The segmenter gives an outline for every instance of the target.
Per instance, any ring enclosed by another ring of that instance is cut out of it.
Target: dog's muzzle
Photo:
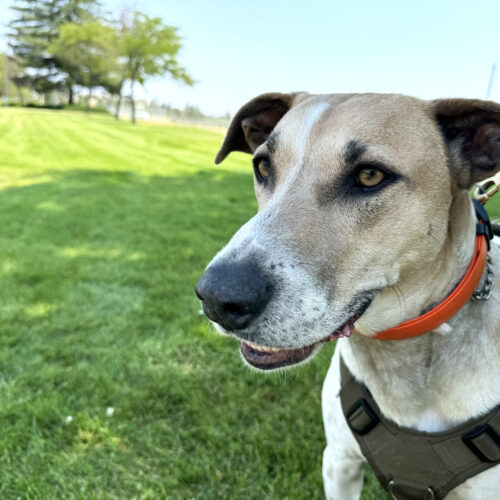
[[[263,312],[271,298],[273,291],[273,286],[270,278],[252,258],[238,262],[216,262],[209,266],[196,285],[196,294],[202,302],[203,309],[207,317],[228,331],[242,330],[247,327]]]

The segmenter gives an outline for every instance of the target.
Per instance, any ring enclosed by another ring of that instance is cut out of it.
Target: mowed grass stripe
[[[222,134],[188,127],[132,126],[104,116],[22,110],[0,110],[0,129],[10,132],[0,137],[0,212],[2,227],[0,274],[0,418],[5,428],[0,439],[0,496],[32,498],[205,498],[322,497],[320,466],[323,439],[320,409],[320,386],[328,361],[328,353],[298,375],[260,377],[242,367],[234,344],[210,332],[192,288],[210,258],[255,210],[248,157],[236,155],[221,168],[212,165]],[[112,417],[105,416],[108,406],[115,409]]]
[[[0,153],[0,157],[7,165],[17,161],[22,165],[25,157],[30,157],[30,151],[36,150],[38,154],[32,160],[32,168],[42,165],[52,164],[56,168],[67,168],[78,164],[83,167],[96,167],[96,161],[103,168],[109,169],[146,167],[146,173],[156,171],[158,165],[163,168],[170,159],[180,160],[176,175],[187,165],[198,168],[201,160],[208,166],[213,163],[212,156],[217,149],[219,134],[203,130],[205,136],[213,139],[207,143],[193,144],[191,149],[185,149],[191,129],[186,127],[174,127],[171,136],[164,135],[164,127],[156,126],[144,126],[144,133],[139,135],[129,123],[116,122],[109,116],[90,116],[68,113],[68,119],[63,131],[57,125],[57,118],[47,111],[9,110],[0,113],[0,128],[7,127],[11,136],[3,136],[5,149]],[[19,121],[9,119],[13,113],[19,114]],[[11,141],[9,137],[14,137],[17,141]],[[20,136],[23,140],[17,143]],[[24,133],[19,133],[21,127]]]
[[[223,136],[218,132],[190,127],[143,125],[135,127],[107,116],[30,110],[0,109],[0,317],[0,418],[4,431],[0,437],[0,498],[322,498],[321,459],[324,442],[320,403],[321,385],[334,347],[329,344],[311,364],[286,374],[262,376],[242,367],[237,344],[210,331],[192,289],[210,258],[256,210],[249,157],[235,153],[220,167],[212,163]],[[386,498],[370,474],[362,498]],[[113,416],[106,416],[107,407],[115,408]]]

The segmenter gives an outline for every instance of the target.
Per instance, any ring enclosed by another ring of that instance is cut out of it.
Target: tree
[[[100,0],[58,0],[60,4],[58,12],[60,26],[65,23],[81,23],[95,21],[99,16],[101,5]],[[73,87],[76,82],[73,74],[67,72],[66,85],[68,92],[68,104],[73,104],[74,91]],[[61,69],[65,69],[63,67],[64,63],[56,57],[56,61]]]
[[[118,120],[122,101],[122,94],[124,83],[126,78],[125,67],[118,62],[117,64],[118,68],[117,72],[106,75],[101,79],[100,84],[111,96],[116,96],[117,98],[114,115],[115,119]]]
[[[51,40],[57,37],[56,7],[51,0],[18,0],[16,5],[10,8],[17,12],[17,17],[13,19],[9,25],[10,31],[9,36],[10,40],[9,44],[16,57],[24,61],[26,66],[32,69],[32,85],[37,92],[45,94],[61,86],[61,82],[57,74],[56,60],[47,53],[46,49]]]
[[[64,74],[61,70],[61,61],[47,50],[49,45],[59,36],[59,27],[63,24],[69,22],[88,22],[96,16],[101,3],[97,0],[17,0],[12,8],[17,15],[10,23],[9,44],[16,57],[24,62],[29,71],[33,88],[46,96],[48,92],[65,87],[68,89],[70,104],[73,98],[73,82],[70,74]]]
[[[15,57],[8,57],[8,61],[9,69],[8,67],[9,77],[10,81],[14,84],[17,90],[18,98],[20,103],[24,105],[24,95],[23,88],[28,93],[31,86],[32,81],[30,76],[25,72],[25,68],[19,62]]]
[[[51,0],[58,3],[59,7],[58,12],[59,19],[61,24],[68,23],[68,22],[77,23],[88,22],[96,20],[100,16],[101,4],[100,0]]]
[[[0,53],[0,96],[7,97],[5,94],[12,96],[17,89],[17,91],[19,102],[24,103],[25,96],[29,94],[29,88],[31,84],[30,76],[25,73],[24,68],[15,57]]]
[[[89,89],[87,110],[89,107],[93,88],[100,86],[107,75],[112,73],[117,63],[117,54],[116,50],[117,44],[116,32],[112,27],[104,25],[96,21],[92,21],[84,24],[67,23],[61,26],[59,37],[48,46],[48,51],[58,58],[64,71],[72,75],[73,81]]]
[[[168,73],[175,79],[182,81],[188,85],[193,85],[194,81],[179,64],[176,58],[181,47],[181,40],[177,32],[177,28],[163,24],[161,18],[152,18],[140,12],[134,12],[130,20],[122,19],[122,25],[120,35],[120,47],[122,54],[125,58],[126,72],[126,77],[130,82],[130,94],[132,109],[132,122],[135,123],[135,110],[134,87],[137,81],[143,85],[147,76],[162,75]]]

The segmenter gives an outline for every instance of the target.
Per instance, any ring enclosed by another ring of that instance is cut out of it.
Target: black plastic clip
[[[361,398],[355,402],[348,411],[346,415],[346,419],[351,429],[359,435],[364,435],[374,428],[379,423],[379,418],[364,398]]]
[[[478,427],[472,431],[462,436],[462,440],[475,455],[483,462],[493,462],[500,461],[500,437],[490,425],[485,424]]]
[[[490,240],[493,239],[494,234],[492,228],[488,213],[483,205],[477,200],[473,199],[473,203],[476,215],[478,221],[476,225],[476,235],[485,235],[487,242],[488,252],[490,249]]]

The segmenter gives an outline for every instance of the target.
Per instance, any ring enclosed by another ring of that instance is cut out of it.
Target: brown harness
[[[484,415],[445,432],[433,433],[421,432],[398,426],[384,416],[366,386],[357,381],[341,359],[341,386],[340,397],[343,412],[348,424],[364,455],[383,487],[389,491],[396,500],[423,500],[442,499],[454,488],[469,478],[500,463],[500,405]]]
[[[399,426],[384,416],[366,386],[356,380],[341,358],[340,362],[341,378],[340,401],[345,418],[364,455],[383,487],[389,491],[396,500],[427,500],[442,499],[454,488],[468,479],[500,463],[500,404],[486,414],[447,431],[436,433],[421,432]],[[475,253],[468,271],[457,288],[466,283],[466,289],[453,293],[440,305],[424,315],[373,336],[378,340],[401,340],[429,332],[454,315],[471,296],[487,264],[486,258],[489,241],[500,229],[495,225],[491,225],[487,213],[482,205],[500,189],[500,172],[480,185],[473,201],[478,222]],[[485,299],[489,297],[490,283]]]

